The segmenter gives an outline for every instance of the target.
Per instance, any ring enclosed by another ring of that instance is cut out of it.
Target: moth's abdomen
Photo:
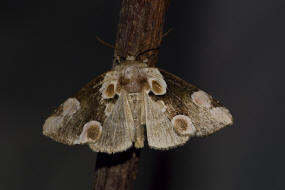
[[[136,148],[142,148],[144,145],[144,141],[145,137],[144,136],[145,114],[143,97],[142,93],[132,93],[128,94],[128,99],[132,114],[132,116],[134,123],[135,132],[135,136],[134,140],[135,144],[134,144]]]
[[[143,105],[144,107],[143,97],[142,93],[132,93],[128,94],[128,99],[132,113],[132,116],[134,120],[135,126],[144,125],[145,123],[144,110]]]

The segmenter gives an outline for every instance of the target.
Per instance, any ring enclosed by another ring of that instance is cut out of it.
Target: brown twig
[[[163,35],[164,18],[168,3],[168,0],[123,0],[120,15],[120,20],[118,28],[116,44],[115,45],[115,57],[119,57],[136,56],[137,60],[143,60],[148,58],[148,66],[154,66],[158,58],[158,51]],[[109,155],[104,153],[98,153],[95,171],[95,175],[94,190],[113,190],[132,189],[132,185],[136,177],[136,174],[139,157],[139,149],[132,148],[125,152],[121,153],[117,153],[113,155]],[[115,60],[113,65],[117,64]]]

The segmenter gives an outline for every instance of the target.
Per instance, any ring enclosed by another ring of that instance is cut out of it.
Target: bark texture
[[[143,60],[148,57],[148,66],[154,66],[158,59],[158,50],[162,40],[163,32],[164,19],[166,10],[168,5],[168,0],[123,0],[122,5],[116,43],[115,47],[115,56],[124,57],[131,56],[135,56],[137,60]]]
[[[120,19],[118,28],[115,52],[115,57],[125,58],[128,56],[135,56],[137,60],[143,60],[148,59],[147,65],[154,66],[158,59],[158,50],[162,39],[163,33],[164,18],[168,3],[168,0],[123,0],[120,15]],[[93,190],[127,190],[132,189],[134,180],[135,180],[136,176],[140,150],[132,148],[125,152],[111,155],[103,153],[98,153],[95,171],[95,180]],[[117,64],[114,60],[113,66]]]

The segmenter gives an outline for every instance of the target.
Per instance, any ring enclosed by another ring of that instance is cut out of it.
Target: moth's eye
[[[152,79],[150,80],[149,81],[150,84],[149,84],[151,88],[151,91],[156,95],[162,95],[166,93],[166,84],[164,80],[163,79],[161,80]]]
[[[110,83],[105,86],[104,87],[103,94],[103,98],[106,99],[112,98],[114,97],[116,93],[115,90],[117,85],[115,84],[117,83]]]
[[[76,144],[94,143],[101,137],[102,131],[102,127],[100,122],[96,121],[90,121],[85,124],[81,133],[78,139],[75,143]]]
[[[176,115],[171,121],[174,127],[175,132],[179,135],[184,136],[191,136],[195,135],[196,130],[191,120],[188,116],[182,115]]]

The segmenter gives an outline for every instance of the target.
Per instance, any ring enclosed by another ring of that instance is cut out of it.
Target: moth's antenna
[[[163,34],[162,37],[163,38],[167,36],[173,29],[173,27],[169,29],[168,30],[168,31]]]
[[[104,45],[113,49],[115,49],[115,46],[110,43],[107,42],[101,39],[97,36],[96,37],[96,38],[98,41]]]
[[[138,57],[150,51],[160,50],[159,49],[161,48],[159,47],[155,48],[148,49],[138,53],[135,57]],[[155,54],[151,54],[150,56],[154,55]]]
[[[144,54],[149,52],[150,51],[157,51],[161,48],[159,47],[154,48],[148,49],[138,53],[139,54],[135,55],[136,58]],[[166,37],[173,29],[173,27],[169,29],[168,28],[167,32],[165,32],[162,36],[162,38]],[[152,54],[147,58],[149,58],[154,55],[156,54]]]

